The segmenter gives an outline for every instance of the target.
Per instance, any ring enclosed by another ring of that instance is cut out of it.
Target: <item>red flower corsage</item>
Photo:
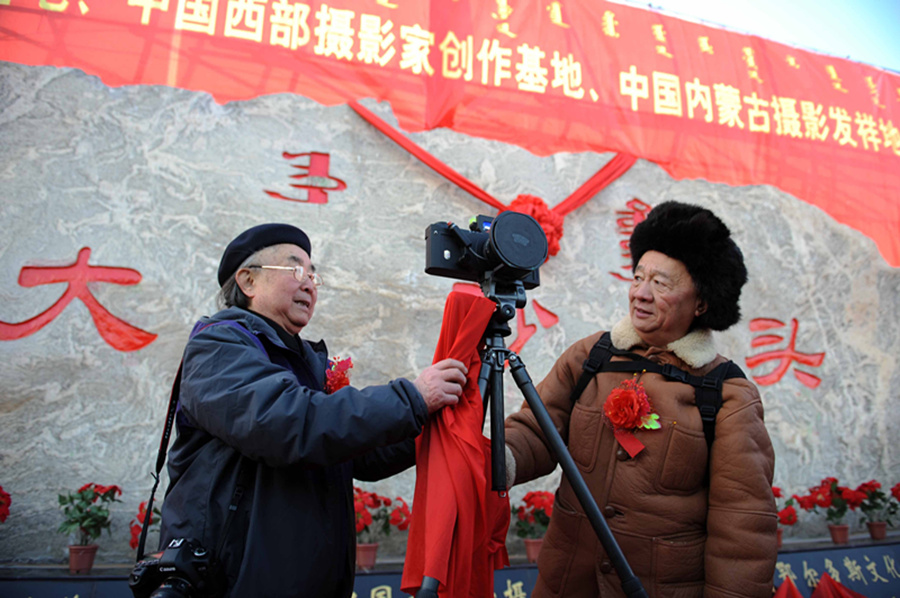
[[[624,381],[610,392],[603,407],[603,413],[621,446],[634,458],[645,446],[634,436],[634,431],[638,429],[652,430],[661,428],[658,414],[654,413],[648,396],[636,373],[633,378]]]
[[[326,374],[325,391],[330,394],[344,387],[349,385],[349,375],[346,371],[353,367],[351,358],[345,358],[333,357],[327,361]]]

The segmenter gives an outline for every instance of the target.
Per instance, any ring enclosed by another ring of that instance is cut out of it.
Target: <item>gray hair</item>
[[[267,247],[256,252],[243,261],[241,264],[222,286],[217,296],[217,304],[220,309],[232,307],[237,307],[245,309],[249,308],[250,299],[241,289],[236,280],[236,273],[240,270],[261,261],[259,256],[271,248]]]

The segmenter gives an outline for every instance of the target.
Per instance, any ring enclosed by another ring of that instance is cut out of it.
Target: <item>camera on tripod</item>
[[[544,263],[548,254],[548,245],[545,234],[537,221],[529,215],[506,210],[494,218],[479,215],[471,221],[468,231],[454,224],[441,222],[430,225],[426,230],[426,273],[434,275],[482,283],[488,280],[503,282],[521,281],[524,289],[532,289],[540,285],[538,268]]]
[[[196,541],[192,539],[177,538],[172,540],[163,552],[152,555],[136,564],[129,577],[129,585],[135,598],[195,597],[204,598],[221,595],[223,582],[221,575],[214,572],[213,555]]]

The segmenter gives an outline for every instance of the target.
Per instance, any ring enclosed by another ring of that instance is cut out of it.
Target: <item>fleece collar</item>
[[[672,352],[692,368],[698,369],[712,362],[718,356],[712,333],[709,329],[698,329],[690,332],[680,339],[668,344],[665,349]],[[634,328],[629,317],[626,316],[614,326],[611,332],[611,339],[614,346],[621,350],[629,350],[637,346],[644,346],[643,342]]]

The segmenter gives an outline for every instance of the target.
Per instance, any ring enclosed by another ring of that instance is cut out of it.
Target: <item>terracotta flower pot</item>
[[[356,558],[357,568],[366,571],[373,569],[376,562],[378,543],[357,543],[356,550]]]
[[[69,570],[71,574],[89,574],[92,568],[98,547],[95,543],[90,545],[71,545],[68,547],[69,551]]]
[[[886,535],[886,522],[882,521],[872,522],[866,522],[866,523],[871,539],[876,540],[881,540],[885,539]]]
[[[536,563],[539,555],[543,540],[543,538],[532,539],[530,538],[523,539],[525,545],[526,557],[529,563]]]
[[[849,525],[845,524],[829,524],[828,526],[833,543],[838,544],[844,544],[848,543],[849,535]]]
[[[778,527],[776,533],[777,549],[781,549],[783,541],[783,531],[784,531],[782,527]]]

